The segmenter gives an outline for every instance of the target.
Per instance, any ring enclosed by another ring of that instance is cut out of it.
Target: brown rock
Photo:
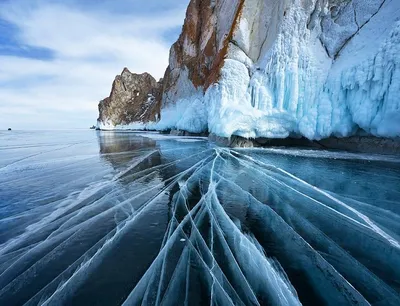
[[[99,105],[99,122],[115,125],[126,124],[133,122],[142,122],[157,121],[160,117],[160,109],[170,103],[175,103],[181,98],[187,98],[199,92],[204,93],[209,86],[218,81],[223,63],[228,54],[234,32],[244,6],[244,0],[191,0],[187,10],[184,24],[180,35],[177,41],[170,49],[169,65],[166,70],[163,81],[158,83],[147,73],[139,75],[130,73],[126,67],[121,74],[115,78],[110,96],[101,101]],[[154,103],[148,103],[147,97],[150,93],[155,97]]]
[[[170,103],[174,103],[180,98],[192,95],[194,91],[199,90],[205,91],[209,86],[218,81],[220,70],[227,55],[230,42],[240,16],[244,4],[244,0],[217,1],[213,0],[192,0],[189,5],[186,13],[186,17],[180,37],[170,50],[170,56],[169,65],[164,75],[163,105]]]
[[[99,123],[116,125],[127,124],[134,122],[141,122],[145,123],[151,121],[155,121],[159,119],[162,91],[162,78],[158,83],[149,73],[137,74],[132,73],[125,67],[120,75],[116,76],[112,86],[110,96],[99,102],[99,116],[98,121]]]

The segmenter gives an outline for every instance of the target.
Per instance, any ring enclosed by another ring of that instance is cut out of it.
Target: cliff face
[[[372,135],[386,137],[400,136],[400,1],[388,0],[192,0],[189,5],[182,32],[177,42],[171,47],[169,65],[165,74],[162,91],[161,118],[153,127],[160,130],[178,129],[196,133],[208,131],[224,138],[234,135],[250,138],[279,138],[304,136],[310,139],[323,139],[331,136],[346,137],[353,135]],[[127,112],[127,107],[121,109],[113,108],[113,112]],[[113,104],[107,99],[103,105]],[[155,116],[146,118],[152,120]]]
[[[207,89],[219,80],[222,67],[227,56],[236,24],[239,19],[245,1],[209,0],[192,0],[189,5],[181,35],[170,51],[169,65],[164,76],[163,103],[163,119],[158,124],[158,129],[179,129],[197,133],[208,131],[208,109],[204,95]]]
[[[119,125],[126,125],[134,122],[144,124],[148,122],[153,122],[158,120],[160,111],[162,92],[162,81],[158,82],[148,73],[138,74],[133,74],[125,67],[121,74],[116,77],[113,83],[110,96],[99,102],[99,111],[98,126],[101,128],[113,128]]]
[[[164,93],[164,100],[165,104],[174,103],[178,100],[205,90],[212,84],[218,80],[219,72],[225,58],[234,23],[240,13],[244,1],[224,1],[202,0],[192,0],[188,7],[182,32],[178,40],[171,48],[169,66],[165,74]]]
[[[400,2],[387,0],[311,0],[307,1],[257,0],[224,0],[206,1],[192,0],[189,6],[182,34],[171,50],[170,63],[166,73],[160,129],[175,128],[195,132],[207,130],[220,136],[228,137],[234,135],[254,138],[258,137],[283,138],[290,136],[304,136],[310,139],[320,139],[332,136],[344,137],[360,133],[386,137],[400,135]]]

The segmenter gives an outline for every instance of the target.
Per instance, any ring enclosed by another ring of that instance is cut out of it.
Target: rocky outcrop
[[[150,122],[156,122],[159,118],[162,93],[162,79],[158,83],[149,73],[137,74],[132,73],[125,67],[121,74],[116,77],[113,83],[110,96],[99,102],[99,111],[98,126],[102,128],[113,128],[119,125],[128,125],[132,123],[140,123],[144,124]]]
[[[163,101],[162,105],[164,116],[158,126],[160,130],[172,129],[185,130],[191,133],[203,133],[208,131],[208,118],[209,110],[204,95],[208,88],[219,80],[222,67],[227,56],[237,22],[240,18],[245,0],[238,1],[192,0],[189,5],[181,35],[170,51],[169,65],[164,77]]]
[[[169,65],[166,71],[164,79],[163,102],[166,107],[169,103],[175,103],[181,99],[187,98],[200,92],[203,93],[212,84],[218,81],[220,70],[227,54],[228,48],[236,22],[240,16],[244,1],[224,1],[202,0],[194,0],[190,2],[181,34],[178,40],[172,47],[170,51],[170,56]]]
[[[193,133],[208,133],[227,138],[237,136],[250,139],[270,138],[282,138],[318,140],[334,137],[349,137],[361,134],[382,137],[400,137],[400,2],[387,0],[283,0],[192,0],[189,5],[181,35],[170,51],[169,65],[165,73],[164,80],[154,107],[146,111],[147,100],[138,98],[131,103],[135,86],[128,90],[121,88],[116,95],[105,99],[100,106],[100,121],[108,120],[112,124],[122,124],[134,121],[157,121],[152,127],[159,130],[175,130]],[[145,96],[149,88],[161,88],[161,84],[151,85],[143,91]]]
[[[158,128],[185,130],[198,133],[206,130],[219,136],[228,137],[235,135],[247,138],[284,138],[294,136],[317,140],[332,137],[349,137],[361,130],[370,135],[382,137],[395,137],[400,135],[400,24],[399,19],[400,1],[378,0],[312,0],[308,1],[254,0],[192,0],[189,5],[182,33],[170,51],[170,62],[165,77],[163,96],[162,118]]]

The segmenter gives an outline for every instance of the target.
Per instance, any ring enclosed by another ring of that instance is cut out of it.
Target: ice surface
[[[58,142],[69,137],[55,134],[55,147],[40,155],[31,154],[29,146],[0,147],[0,154],[5,157],[20,151],[19,159],[0,168],[0,198],[8,200],[0,208],[0,305],[57,305],[62,304],[85,305],[314,305],[399,305],[400,243],[400,164],[398,159],[386,156],[283,149],[247,149],[233,150],[217,148],[205,141],[179,142],[174,138],[151,133],[88,132],[72,149],[68,148],[72,141]],[[67,158],[79,152],[84,156],[74,162]]]

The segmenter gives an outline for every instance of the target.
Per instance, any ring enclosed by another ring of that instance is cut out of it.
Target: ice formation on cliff
[[[220,13],[230,16],[229,10],[241,10],[232,24],[233,30],[218,80],[206,90],[203,99],[189,86],[184,86],[178,94],[181,98],[171,102],[165,100],[158,129],[175,128],[196,132],[207,127],[209,131],[220,136],[231,136],[284,138],[294,134],[305,136],[310,139],[319,139],[334,136],[344,137],[352,135],[360,129],[372,135],[391,137],[400,135],[400,2],[393,0],[311,1],[305,2],[296,0],[289,4],[283,1],[259,0],[234,1],[229,7],[221,0],[213,4]],[[220,29],[216,37],[227,35],[226,29]]]
[[[209,1],[191,0],[181,35],[171,49],[169,63],[156,107],[149,114],[158,113],[161,104],[160,117],[135,118],[131,124],[121,126],[124,120],[116,128],[148,128],[162,130],[176,129],[197,133],[208,131],[219,136],[228,137],[235,135],[251,138],[263,137],[272,138],[285,138],[289,136],[304,136],[310,139],[323,139],[331,136],[344,137],[360,133],[385,137],[400,137],[400,0],[312,0],[308,1],[246,0],[225,0]],[[109,125],[103,119],[106,129],[115,128],[115,120]],[[110,110],[111,115],[119,114],[122,110],[117,108]]]

